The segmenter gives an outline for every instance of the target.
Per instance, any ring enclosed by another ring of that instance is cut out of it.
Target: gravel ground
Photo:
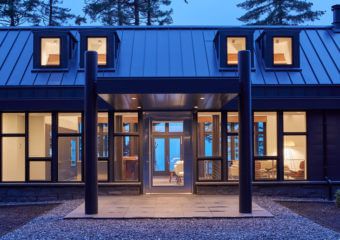
[[[274,214],[275,218],[237,219],[166,219],[112,220],[64,220],[63,217],[83,202],[80,200],[67,201],[50,211],[34,219],[27,224],[12,232],[4,236],[2,239],[112,239],[220,239],[311,239],[315,240],[320,239],[329,239],[336,240],[340,239],[340,234],[319,225],[308,219],[297,214],[275,202],[270,198],[260,197],[256,197],[254,201]]]
[[[295,212],[312,220],[319,224],[332,229],[340,233],[340,208],[336,207],[334,202],[281,202],[279,203],[291,209]]]

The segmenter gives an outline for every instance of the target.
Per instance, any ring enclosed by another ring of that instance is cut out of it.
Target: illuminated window
[[[60,59],[61,39],[59,38],[41,38],[41,66],[59,66],[60,64]]]
[[[98,54],[98,65],[106,65],[107,63],[107,38],[103,37],[99,37],[93,38],[92,37],[87,39],[87,50],[90,51],[96,51]]]
[[[273,40],[273,52],[274,56],[273,60],[274,65],[291,65],[293,64],[292,57],[292,38],[290,37],[274,37]]]
[[[238,63],[238,52],[242,50],[246,50],[246,38],[244,37],[227,37],[227,64],[230,65],[237,65]]]

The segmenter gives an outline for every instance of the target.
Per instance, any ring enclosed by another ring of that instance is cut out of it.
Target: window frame
[[[35,31],[34,33],[33,56],[33,70],[46,70],[51,71],[56,70],[54,71],[66,70],[68,66],[69,52],[69,43],[70,39],[69,34],[65,31]],[[53,38],[59,38],[60,40],[60,61],[59,65],[47,65],[45,66],[41,64],[42,43],[42,39],[50,39]]]
[[[228,64],[227,57],[228,56],[227,49],[227,42],[228,38],[245,38],[246,40],[246,50],[250,50],[251,54],[251,67],[254,68],[254,36],[253,38],[254,31],[250,30],[220,30],[215,37],[214,41],[215,45],[216,55],[219,68],[220,71],[237,71],[238,69],[238,65],[236,64]]]
[[[285,30],[280,29],[280,33],[276,30],[266,30],[263,34],[258,45],[260,50],[265,67],[265,71],[297,71],[301,70],[300,67],[300,30],[296,29],[296,30]],[[286,65],[288,64],[274,64],[274,38],[292,38],[292,64]]]
[[[119,38],[116,32],[115,31],[93,30],[84,30],[79,32],[81,36],[80,45],[80,60],[79,65],[80,69],[84,69],[85,52],[87,51],[88,47],[88,39],[91,38],[106,38],[107,43],[106,48],[107,46],[106,53],[106,64],[104,65],[99,65],[98,63],[98,70],[111,71],[109,70],[114,71],[116,66],[117,53],[119,42]]]

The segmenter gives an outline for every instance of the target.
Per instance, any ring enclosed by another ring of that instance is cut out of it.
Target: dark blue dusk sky
[[[243,0],[189,0],[189,4],[185,4],[183,0],[172,0],[172,7],[174,11],[173,18],[174,22],[173,25],[241,25],[242,23],[236,19],[245,12],[241,9],[236,7],[237,3],[243,2]],[[310,0],[314,3],[313,10],[325,10],[326,14],[318,21],[305,23],[306,25],[310,24],[315,25],[330,25],[332,22],[332,15],[331,6],[340,2],[336,0]],[[74,13],[81,14],[84,4],[84,0],[64,0],[64,6],[71,8]],[[100,23],[91,23],[90,21],[85,25],[100,25]]]

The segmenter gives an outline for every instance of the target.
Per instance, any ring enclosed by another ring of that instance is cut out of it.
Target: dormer
[[[217,61],[219,65],[219,71],[237,71],[238,61],[238,52],[242,50],[250,50],[252,54],[252,67],[254,66],[253,55],[253,31],[249,30],[237,29],[232,30],[219,30],[216,35],[214,41],[215,49],[216,51]]]
[[[107,30],[99,30],[84,30],[80,31],[80,68],[84,68],[84,61],[85,51],[97,51],[98,55],[98,67],[99,71],[114,71],[116,67],[116,62],[118,54],[118,49],[120,41],[118,35],[115,31]]]
[[[257,40],[257,42],[265,68],[265,70],[270,71],[295,71],[300,69],[300,52],[299,47],[300,41],[299,37],[300,31],[299,29],[268,29],[263,32]]]

